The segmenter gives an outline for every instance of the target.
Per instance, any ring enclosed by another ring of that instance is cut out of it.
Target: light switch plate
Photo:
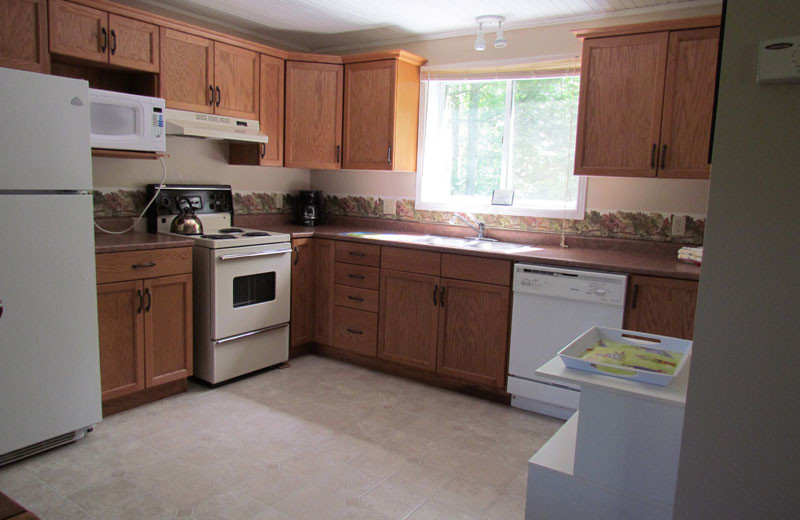
[[[767,40],[760,42],[759,49],[757,79],[758,84],[800,83],[800,36],[792,36]]]
[[[672,215],[672,222],[671,235],[675,237],[680,237],[685,235],[686,223],[686,216]]]
[[[396,215],[396,205],[397,201],[394,199],[383,199],[383,213],[386,215]]]
[[[513,204],[514,194],[514,190],[499,189],[493,190],[492,201],[492,205],[501,205],[510,206]]]

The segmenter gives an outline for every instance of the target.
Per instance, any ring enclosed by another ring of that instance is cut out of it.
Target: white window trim
[[[415,199],[415,209],[420,210],[454,212],[468,212],[482,214],[488,214],[522,216],[546,218],[564,218],[582,220],[585,216],[587,181],[586,176],[578,176],[578,190],[576,208],[553,209],[535,208],[520,206],[506,206],[486,204],[476,204],[472,202],[430,202],[422,201],[422,178],[424,174],[425,138],[428,125],[427,115],[428,90],[430,82],[421,80],[420,87],[419,118]],[[513,60],[515,62],[522,62],[533,63],[544,60],[539,59]],[[458,68],[458,64],[443,66],[436,68]],[[504,150],[507,146],[511,139],[505,139]],[[487,68],[491,67],[492,63],[483,63]],[[470,66],[481,65],[476,63],[469,63]]]

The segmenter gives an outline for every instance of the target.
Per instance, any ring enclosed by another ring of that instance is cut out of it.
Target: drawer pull
[[[364,302],[364,299],[365,298],[348,295],[348,299],[358,302]]]
[[[365,276],[360,274],[349,273],[347,277],[360,280],[364,280],[365,278]]]
[[[346,330],[351,333],[353,334],[362,335],[363,333],[363,331],[362,330],[347,328]]]
[[[134,263],[131,267],[134,269],[155,267],[156,266],[156,262],[152,262],[135,264]]]
[[[358,257],[362,257],[366,256],[363,252],[357,251],[350,251],[348,255]]]

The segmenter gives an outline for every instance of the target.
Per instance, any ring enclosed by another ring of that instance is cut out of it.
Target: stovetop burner
[[[270,236],[270,233],[266,232],[258,231],[251,231],[243,234],[243,236],[254,237],[266,236]]]
[[[244,231],[243,229],[239,228],[231,227],[233,228],[226,228],[220,229],[219,228],[218,233],[222,233],[226,234],[231,233],[239,233]]]
[[[220,234],[208,234],[206,235],[201,235],[200,239],[201,238],[218,240],[229,239],[235,239],[236,237],[232,235]]]

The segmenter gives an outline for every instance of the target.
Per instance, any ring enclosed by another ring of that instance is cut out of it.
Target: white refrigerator
[[[94,248],[91,161],[90,156],[88,83],[84,81],[0,68],[0,239],[0,465],[83,436],[87,429],[102,420]]]

